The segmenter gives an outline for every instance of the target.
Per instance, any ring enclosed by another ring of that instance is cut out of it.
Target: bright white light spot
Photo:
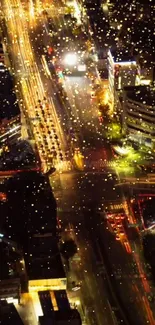
[[[66,54],[66,55],[64,60],[65,64],[72,66],[74,66],[77,62],[78,59],[76,53],[70,53]]]

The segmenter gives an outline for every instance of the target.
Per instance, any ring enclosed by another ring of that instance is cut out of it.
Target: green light
[[[64,77],[62,71],[59,71],[58,73],[58,77],[61,79],[65,78]]]

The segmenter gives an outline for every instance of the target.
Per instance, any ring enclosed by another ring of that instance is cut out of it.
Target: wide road
[[[107,293],[105,284],[102,278],[98,277],[98,269],[94,267],[96,262],[90,241],[87,242],[89,228],[85,229],[84,219],[88,217],[90,213],[94,214],[93,210],[94,208],[98,211],[102,211],[105,200],[112,199],[120,195],[120,188],[117,189],[117,194],[115,194],[114,183],[115,185],[115,176],[111,177],[111,172],[107,177],[107,172],[96,174],[91,173],[87,175],[84,173],[74,172],[76,173],[67,173],[51,177],[51,183],[58,205],[58,216],[61,221],[63,229],[69,226],[67,225],[71,223],[78,234],[77,241],[81,256],[81,265],[76,266],[74,269],[78,281],[82,281],[81,296],[81,301],[83,304],[90,324],[117,324],[113,318],[113,314],[107,297]],[[107,194],[111,192],[111,197]],[[110,190],[107,191],[106,186]],[[96,188],[98,189],[96,193]]]
[[[58,117],[55,111],[54,103],[51,98],[47,98],[43,82],[42,82],[38,65],[36,63],[32,45],[31,45],[29,33],[29,27],[27,20],[27,14],[20,0],[4,0],[2,3],[2,7],[4,12],[6,28],[7,28],[7,47],[10,54],[12,66],[14,70],[16,80],[20,94],[21,103],[23,99],[23,105],[21,104],[22,111],[28,122],[28,127],[30,127],[33,134],[33,138],[41,161],[43,170],[45,171],[54,164],[60,164],[63,158],[65,160],[65,151],[66,149],[64,135],[59,123]]]
[[[103,137],[104,131],[104,125],[100,124],[96,99],[91,97],[92,87],[92,82],[84,73],[83,76],[64,76],[62,82],[62,86],[59,86],[53,74],[47,75],[45,60],[41,59],[45,56],[45,51],[50,46],[52,46],[52,41],[47,32],[47,28],[44,28],[47,24],[46,18],[41,17],[41,24],[40,22],[30,30],[30,38],[32,46],[36,54],[36,60],[37,64],[40,69],[41,78],[48,97],[52,98],[56,108],[58,118],[62,127],[65,132],[68,146],[73,148],[73,152],[78,146],[84,157],[84,164],[90,166],[90,160],[95,162],[95,169],[96,167],[96,161],[100,160],[99,165],[104,166],[107,162],[113,158],[112,150]],[[73,144],[69,143],[70,139],[75,139],[76,141],[73,140]],[[64,96],[61,90],[63,86]],[[70,136],[68,141],[68,134]],[[92,163],[91,170],[93,167]],[[48,71],[50,74],[50,69]],[[61,19],[62,21],[62,14]]]
[[[102,144],[103,140],[101,141],[103,137],[102,128],[99,123],[99,118],[97,105],[96,100],[91,98],[92,86],[90,79],[86,76],[73,76],[67,77],[66,75],[64,82],[64,88],[67,94],[68,100],[71,106],[72,112],[75,118],[75,126],[78,130],[81,137],[83,141],[83,146],[90,146],[91,142],[91,148],[94,141],[94,148],[97,144]],[[98,142],[100,138],[100,143]]]
[[[130,324],[154,324],[154,318],[151,309],[154,307],[149,305],[148,298],[152,290],[149,284],[144,266],[139,257],[140,242],[129,237],[127,232],[125,242],[116,240],[115,235],[110,226],[105,220],[98,217],[98,213],[104,214],[105,209],[115,202],[122,201],[122,188],[115,186],[117,182],[116,177],[107,171],[104,173],[77,173],[63,174],[59,176],[52,176],[51,183],[58,205],[58,216],[64,229],[70,224],[75,231],[76,235],[76,239],[82,258],[82,266],[76,267],[77,279],[82,280],[83,284],[81,291],[82,297],[81,301],[85,302],[85,306],[89,307],[91,318],[91,313],[93,309],[101,317],[103,309],[107,318],[109,308],[112,308],[109,294],[102,275],[100,275],[100,268],[98,264],[98,253],[96,249],[96,242],[100,248],[99,250],[108,262],[109,260],[110,268],[109,275],[114,282],[116,290],[123,303]],[[102,290],[106,295],[106,304],[104,296],[102,302],[104,307],[100,309],[100,304],[97,303],[97,299],[92,300],[92,290],[95,297],[99,295],[103,295]],[[100,324],[96,318],[91,324]],[[90,284],[92,280],[92,287]]]
[[[109,146],[102,136],[102,127],[98,123],[95,103],[91,102],[89,79],[82,78],[77,80],[77,78],[67,77],[64,81],[69,102],[68,109],[72,111],[72,115],[75,115],[75,129],[79,134],[79,139],[80,149],[84,155],[86,167],[83,172],[73,172],[56,175],[51,178],[51,185],[58,203],[59,217],[64,225],[71,223],[75,229],[79,229],[78,242],[82,257],[84,247],[85,239],[88,238],[88,245],[92,246],[89,250],[89,260],[84,257],[85,261],[81,270],[81,274],[84,280],[82,290],[81,290],[85,307],[93,309],[98,316],[89,315],[90,324],[96,325],[111,324],[115,323],[109,300],[105,283],[95,272],[94,254],[96,256],[94,245],[98,237],[103,239],[99,241],[101,248],[106,244],[110,252],[112,266],[115,267],[115,260],[120,253],[120,249],[116,252],[111,246],[110,237],[104,237],[104,230],[108,233],[108,229],[105,230],[102,223],[99,223],[100,227],[95,228],[98,223],[97,212],[103,212],[110,201],[122,199],[123,189],[115,185],[119,182],[115,176],[104,161],[111,160],[112,155]],[[51,150],[53,145],[48,134],[48,128],[54,128],[49,120],[50,116],[56,124],[57,130],[59,125],[55,109],[61,107],[53,107],[53,90],[48,92],[48,103],[40,107],[38,100],[46,94],[43,74],[39,72],[42,67],[38,65],[35,55],[31,55],[33,71],[33,75],[29,75],[31,68],[29,67],[28,50],[33,48],[32,43],[34,38],[30,40],[31,33],[24,33],[25,27],[23,23],[23,11],[18,12],[12,5],[11,0],[6,0],[5,12],[8,19],[7,24],[9,30],[13,31],[10,36],[11,37],[14,54],[14,62],[17,55],[23,73],[25,73],[25,60],[28,60],[28,66],[26,70],[28,74],[28,83],[24,81],[25,97],[28,96],[31,110],[37,102],[37,112],[44,123],[43,128],[39,128],[41,139],[44,134],[47,141],[47,147]],[[135,300],[136,311],[134,315],[130,308],[129,314],[132,321],[131,324],[154,324],[150,312],[145,308],[147,297],[144,293],[144,299],[142,298],[136,302]],[[126,295],[125,305],[130,306],[130,298],[135,296],[135,290],[130,290],[128,277],[123,280],[123,291]],[[22,41],[26,46],[19,44],[21,39],[21,35],[19,35],[18,26],[23,36]],[[98,296],[103,296],[102,304],[98,304]],[[120,265],[124,265],[124,257],[122,257]],[[36,134],[35,140],[38,144],[38,138]],[[38,20],[39,24],[42,24],[42,19]],[[92,298],[92,292],[91,283],[94,290]],[[122,290],[118,291],[122,296]],[[36,37],[39,37],[36,30]],[[119,243],[117,247],[122,247]],[[129,262],[128,267],[132,267]],[[47,119],[47,113],[50,114]],[[21,3],[19,7],[21,11]],[[92,218],[93,222],[89,222]],[[88,272],[88,276],[84,275]],[[58,144],[56,142],[56,149]],[[93,165],[95,161],[95,168]]]

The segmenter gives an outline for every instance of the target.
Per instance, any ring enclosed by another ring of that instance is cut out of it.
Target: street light
[[[80,300],[76,300],[75,303],[76,306],[80,306]]]
[[[77,53],[69,53],[65,55],[64,63],[67,65],[72,66],[73,66],[77,63],[78,59],[77,55],[75,54]]]

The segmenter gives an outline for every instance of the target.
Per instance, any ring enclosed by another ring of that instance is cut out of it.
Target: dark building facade
[[[9,72],[5,67],[4,65],[0,65],[0,151],[1,151],[6,148],[13,144],[21,138],[21,123],[20,112],[15,92],[13,88],[13,81],[11,76]]]
[[[82,325],[81,317],[80,316],[79,312],[75,309],[71,309],[69,310],[59,311],[55,311],[49,316],[43,316],[39,317],[39,325],[75,325]]]
[[[110,0],[108,1],[109,15],[110,23],[117,27],[120,24],[125,24],[130,22],[134,23],[134,21],[139,20],[148,21],[148,20],[152,21],[153,20],[154,22],[155,16],[154,17],[155,11],[155,4],[153,0],[152,1],[140,0],[125,0],[127,1],[121,0]]]
[[[0,324],[3,325],[24,325],[24,324],[21,319],[13,303],[8,304],[6,301],[2,301],[1,303],[0,301]]]

